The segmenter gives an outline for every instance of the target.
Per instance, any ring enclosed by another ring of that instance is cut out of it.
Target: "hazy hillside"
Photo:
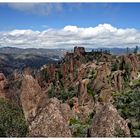
[[[63,56],[64,52],[66,52],[66,50],[64,49],[47,49],[39,48],[41,49],[34,48],[30,48],[24,49],[13,47],[4,47],[0,48],[0,53],[9,54],[29,54],[40,55],[44,55],[50,57],[56,57],[54,56],[58,57],[58,58]]]
[[[3,47],[5,48],[0,48],[0,72],[3,72],[5,74],[9,74],[15,69],[22,70],[26,67],[36,68],[40,68],[42,65],[47,64],[51,64],[56,62],[64,55],[65,51],[66,50],[58,49],[59,50],[53,49],[36,49],[32,48],[28,49],[24,49],[9,47]]]

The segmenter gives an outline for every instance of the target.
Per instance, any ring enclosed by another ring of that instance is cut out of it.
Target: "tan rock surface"
[[[91,129],[90,128],[91,137],[120,137],[118,136],[125,137],[123,136],[128,137],[130,136],[130,132],[128,126],[127,127],[127,122],[121,117],[114,106],[109,103],[109,104],[104,105],[100,110],[100,111],[97,112],[93,119],[93,121]]]

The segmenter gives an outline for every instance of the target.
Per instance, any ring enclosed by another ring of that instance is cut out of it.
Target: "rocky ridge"
[[[99,52],[95,51],[89,52],[85,52],[85,49],[82,47],[74,47],[74,53],[66,53],[66,54],[62,61],[57,64],[45,65],[35,74],[29,73],[24,73],[18,77],[13,80],[17,82],[21,80],[21,86],[20,84],[19,89],[20,94],[15,94],[19,96],[19,101],[21,106],[23,110],[26,121],[28,125],[28,132],[27,136],[34,137],[70,137],[74,136],[85,137],[89,136],[92,137],[131,137],[131,132],[128,126],[128,121],[123,118],[120,113],[117,109],[114,103],[116,96],[121,95],[125,90],[132,89],[136,80],[139,80],[139,55],[133,54],[126,55],[120,56],[114,56],[106,52]],[[0,96],[6,98],[7,92],[11,93],[14,90],[6,89],[7,81],[4,75],[2,73],[0,76],[0,83],[1,87],[0,92]],[[10,95],[14,96],[13,94]]]

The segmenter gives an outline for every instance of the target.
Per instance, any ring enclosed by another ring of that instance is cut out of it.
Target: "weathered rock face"
[[[108,85],[109,84],[107,80],[107,76],[109,76],[111,72],[110,71],[110,70],[105,62],[97,71],[96,79],[94,80],[93,87],[96,92],[97,92]]]
[[[140,69],[139,62],[137,56],[132,54],[132,55],[129,56],[128,58],[129,58],[131,62],[131,66],[133,71],[138,71]]]
[[[115,90],[120,91],[118,92],[122,91],[123,87],[124,87],[124,83],[123,72],[119,70],[117,71],[116,71],[113,73],[112,73],[111,77],[113,86]]]
[[[29,136],[33,137],[37,136],[50,137],[72,137],[71,132],[68,125],[69,121],[72,116],[72,113],[69,106],[66,104],[61,104],[59,100],[55,98],[52,98],[47,101],[46,107],[42,108],[41,113],[37,116],[36,117],[29,127]]]
[[[42,97],[42,92],[40,87],[37,81],[30,75],[24,75],[22,83],[22,90],[20,98],[23,109],[25,116],[26,120],[31,121],[32,118],[34,118],[37,112],[37,109],[41,100],[43,96]]]
[[[129,129],[127,125],[127,123],[118,113],[115,107],[109,103],[105,105],[100,109],[101,110],[96,113],[93,119],[93,121],[92,126],[90,130],[91,137],[130,137],[130,133]]]
[[[79,106],[79,113],[77,115],[82,122],[86,122],[87,121],[90,114],[93,113],[94,109],[95,102],[91,99],[90,101],[89,99],[88,103],[87,101],[85,105]]]
[[[69,137],[71,136],[71,132],[69,128],[69,121],[73,114],[68,104],[62,104],[59,100],[55,98],[51,99],[48,99],[47,95],[43,92],[38,83],[31,75],[24,75],[22,83],[22,85],[21,102],[25,116],[29,126],[29,136],[35,136],[42,137],[40,136],[47,137]]]
[[[89,79],[84,79],[80,82],[79,87],[79,91],[80,97],[79,95],[80,102],[83,106],[84,104],[85,103],[90,100],[90,98],[87,92],[87,86],[89,82]]]
[[[127,64],[128,65],[129,65],[131,73],[130,76],[131,80],[136,79],[138,75],[138,71],[140,70],[140,65],[138,64],[140,64],[138,59],[136,55],[132,54],[131,54],[127,56],[123,56],[122,60],[123,64],[123,66]]]
[[[100,98],[100,102],[105,103],[107,103],[111,101],[112,97],[112,90],[111,86],[108,86],[104,87],[101,91],[99,96]]]
[[[0,73],[0,98],[7,98],[7,96],[6,93],[7,95],[8,82],[6,78],[3,73]]]

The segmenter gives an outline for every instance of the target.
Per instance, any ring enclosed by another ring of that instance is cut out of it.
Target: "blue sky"
[[[63,48],[71,47],[77,45],[88,47],[133,47],[140,44],[140,17],[139,19],[140,11],[140,3],[42,3],[27,3],[0,3],[0,47],[7,46],[21,47],[28,48],[26,47],[49,48],[54,48],[65,47]]]
[[[55,9],[55,4],[51,4],[54,5],[51,10],[51,7],[50,10],[48,14],[44,14],[39,11],[40,10],[42,6],[40,5],[38,9],[36,5],[27,10],[26,8],[29,4],[22,6],[17,6],[19,5],[14,6],[14,4],[0,4],[0,30],[17,29],[27,29],[31,28],[37,30],[43,30],[44,27],[57,28],[61,28],[67,25],[72,25],[82,27],[96,26],[96,25],[104,23],[108,23],[116,27],[127,28],[135,28],[140,29],[139,24],[140,26],[140,17],[139,19],[140,11],[140,3],[110,3],[112,4],[106,3],[88,3],[84,4],[80,3],[76,4],[76,3],[72,4],[72,3],[65,4],[63,3],[59,3],[60,7],[60,9]],[[47,8],[47,4],[42,4],[46,5]],[[36,10],[37,9],[37,11],[33,11]]]

